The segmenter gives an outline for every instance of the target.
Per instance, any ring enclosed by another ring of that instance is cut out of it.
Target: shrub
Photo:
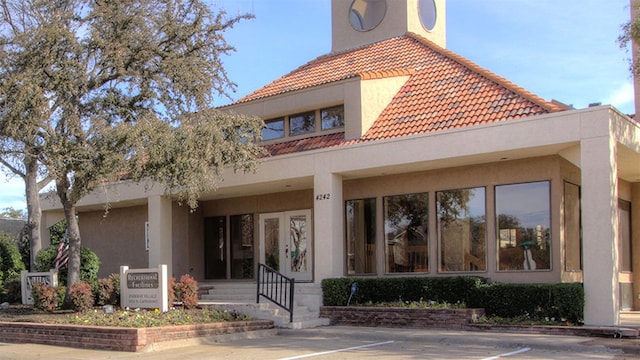
[[[56,294],[57,298],[57,302],[59,305],[63,304],[66,296],[67,287],[63,285],[59,285],[57,288],[57,292]]]
[[[582,322],[584,314],[584,291],[581,283],[541,284],[518,284],[494,283],[478,287],[477,292],[477,301],[482,304],[486,314],[490,316],[509,317],[520,317],[564,319],[576,323]]]
[[[8,235],[4,233],[0,233],[0,302],[15,302],[20,301],[21,296],[20,285],[20,274],[22,270],[25,270],[25,266],[23,262],[19,251],[15,244],[15,241]]]
[[[98,305],[106,305],[108,304],[116,306],[120,306],[120,278],[119,274],[113,274],[109,275],[109,277],[98,280],[97,293],[97,297],[96,295]]]
[[[175,277],[169,277],[168,280],[167,288],[168,296],[168,307],[173,307],[173,306],[176,301],[176,285]]]
[[[327,306],[345,306],[349,300],[352,284],[356,283],[357,291],[351,299],[350,304],[379,303],[401,301],[419,302],[428,300],[437,302],[458,303],[469,303],[475,295],[474,289],[480,284],[486,283],[486,279],[478,277],[466,276],[458,276],[454,277],[436,277],[374,278],[350,278],[326,279],[322,280],[323,296],[323,303]]]
[[[80,281],[72,285],[69,290],[69,294],[75,310],[79,312],[85,312],[92,309],[94,304],[94,300],[92,288],[88,283]]]
[[[88,248],[82,247],[81,250],[80,280],[89,284],[93,287],[91,288],[97,287],[98,274],[100,263],[98,256]],[[59,243],[53,244],[52,245],[39,251],[36,258],[36,271],[46,272],[55,267],[55,260]],[[67,278],[68,268],[64,267],[58,271],[58,282],[62,285],[67,285]]]
[[[322,280],[323,302],[324,306],[346,306],[349,300],[351,285],[357,283],[357,291],[351,299],[350,304],[384,303],[402,301],[414,302],[425,301],[434,301],[438,303],[463,303],[472,308],[484,308],[487,315],[509,318],[522,317],[539,318],[551,318],[579,323],[583,320],[584,308],[584,291],[581,283],[537,284],[487,283],[485,278],[467,276],[447,277],[375,278],[349,278],[327,279]]]
[[[32,296],[34,300],[34,306],[35,308],[50,312],[54,311],[58,307],[59,301],[58,303],[57,290],[55,287],[46,284],[44,283],[36,282],[31,284],[32,292]]]
[[[189,275],[182,275],[178,284],[177,285],[180,291],[179,293],[182,304],[185,309],[192,309],[197,307],[198,303],[198,286],[197,282],[194,278]]]

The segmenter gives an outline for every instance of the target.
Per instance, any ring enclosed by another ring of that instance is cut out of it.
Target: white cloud
[[[625,83],[620,86],[607,96],[604,101],[605,104],[610,104],[617,108],[627,112],[629,112],[625,109],[631,109],[631,112],[633,112],[634,96],[634,91],[633,84],[629,82],[630,83]]]

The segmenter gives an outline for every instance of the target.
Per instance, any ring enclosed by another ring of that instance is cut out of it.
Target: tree
[[[81,239],[76,215],[76,205],[81,198],[104,184],[123,179],[160,183],[168,192],[195,208],[200,193],[214,188],[226,167],[247,171],[252,170],[262,150],[257,144],[263,123],[260,119],[225,113],[211,108],[214,94],[226,94],[236,88],[223,69],[220,57],[232,51],[222,34],[248,15],[227,18],[223,10],[216,14],[201,0],[0,0],[0,122],[0,138],[4,141],[3,156],[12,150],[18,149],[16,158],[24,159],[26,173],[33,177],[50,178],[55,182],[55,191],[64,211],[70,243],[68,285],[79,281]]]
[[[632,56],[629,60],[630,71],[636,75],[640,75],[640,60],[634,52],[634,44],[636,45],[640,44],[640,13],[639,9],[640,3],[634,0],[632,3],[631,19],[621,26],[621,33],[618,38],[618,43],[622,49],[628,50],[632,52]]]
[[[8,207],[1,210],[0,211],[0,218],[9,219],[25,220],[27,216],[26,215],[25,211],[21,209],[16,209],[12,207]]]

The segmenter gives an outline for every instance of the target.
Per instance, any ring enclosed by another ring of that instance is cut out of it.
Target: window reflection
[[[428,193],[419,193],[384,197],[384,211],[385,215],[384,222],[386,245],[386,264],[388,273],[428,272]]]
[[[345,209],[346,221],[347,261],[348,274],[367,274],[376,273],[376,200],[373,198],[369,199],[353,200],[346,201]]]
[[[439,271],[445,272],[450,271],[486,271],[486,245],[485,188],[472,188],[437,192],[437,212],[439,260]]]
[[[498,270],[549,270],[551,266],[550,233],[550,185],[548,181],[540,182],[495,186],[495,194],[498,237]]]
[[[322,130],[326,130],[331,129],[342,127],[344,126],[344,106],[338,106],[330,108],[321,110],[321,126]]]
[[[280,118],[276,119],[270,120],[265,121],[265,126],[262,130],[262,140],[264,141],[276,139],[284,137],[284,118]]]
[[[290,131],[290,135],[293,136],[306,133],[315,131],[315,112],[309,112],[301,114],[295,115],[290,116],[289,121]]]

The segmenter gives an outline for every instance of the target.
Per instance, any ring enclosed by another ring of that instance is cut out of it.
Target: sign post
[[[158,309],[163,312],[168,311],[167,265],[160,265],[156,268],[140,269],[129,269],[128,266],[120,266],[121,302],[122,308],[143,308]]]

